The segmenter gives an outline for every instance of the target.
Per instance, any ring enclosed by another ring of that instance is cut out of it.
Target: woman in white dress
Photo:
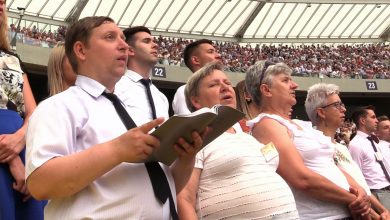
[[[366,192],[370,197],[372,207],[371,216],[375,219],[389,219],[390,217],[388,210],[372,195],[363,175],[359,167],[352,158],[346,146],[336,142],[335,139],[336,130],[341,127],[344,121],[346,109],[339,96],[339,86],[332,84],[319,83],[311,86],[308,90],[307,99],[306,97],[305,106],[306,112],[312,124],[326,136],[330,139],[334,148],[334,154],[333,156],[335,164],[341,169],[349,174]]]
[[[262,143],[273,143],[279,153],[279,165],[276,172],[285,179],[293,191],[299,214],[301,219],[351,219],[352,214],[369,218],[370,205],[368,197],[363,190],[357,187],[350,188],[350,177],[344,175],[340,169],[332,162],[333,152],[330,146],[330,141],[320,132],[311,127],[311,123],[290,119],[290,111],[296,103],[295,92],[298,86],[291,78],[291,69],[283,63],[274,64],[267,61],[263,68],[255,65],[248,69],[246,77],[247,87],[253,99],[260,108],[262,114],[247,123],[252,129],[252,135]]]
[[[203,148],[197,155],[191,178],[183,190],[177,195],[178,205],[178,211],[180,219],[260,219],[298,219],[298,214],[292,193],[286,182],[275,172],[279,162],[278,153],[272,146],[260,144],[257,140],[247,133],[241,131],[238,123],[212,142]],[[191,111],[205,107],[210,107],[219,104],[236,108],[236,96],[230,81],[224,73],[222,65],[218,63],[210,63],[192,75],[188,81],[185,92],[187,104]]]

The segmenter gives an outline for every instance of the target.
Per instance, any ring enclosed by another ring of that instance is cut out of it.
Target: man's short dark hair
[[[93,29],[100,26],[104,23],[114,23],[114,20],[109,17],[103,16],[94,16],[90,17],[86,17],[79,20],[70,26],[66,33],[65,40],[65,53],[68,58],[73,70],[78,74],[78,67],[77,58],[73,50],[74,44],[78,41],[82,42],[84,45],[89,46],[88,43]]]
[[[378,117],[377,118],[378,122],[386,121],[389,120],[389,117],[385,115],[383,115]]]
[[[184,50],[183,55],[184,62],[187,67],[191,70],[192,70],[192,65],[190,61],[191,57],[199,46],[199,45],[204,44],[208,44],[213,45],[212,41],[207,39],[201,39],[196,41],[195,41],[187,45]]]
[[[352,114],[352,119],[355,124],[357,127],[358,128],[360,127],[360,123],[358,122],[361,120],[359,119],[367,116],[368,112],[367,110],[370,110],[375,111],[375,107],[373,105],[370,105],[366,106],[362,106],[355,109],[355,110]]]
[[[151,35],[151,32],[147,27],[143,26],[133,26],[135,27],[130,27],[123,30],[124,35],[126,39],[127,44],[132,44],[134,39],[133,38],[136,33],[141,32],[145,32]]]

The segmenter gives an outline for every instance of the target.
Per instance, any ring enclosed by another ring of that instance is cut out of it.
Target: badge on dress
[[[267,162],[271,161],[274,158],[278,156],[278,152],[276,148],[272,142],[269,143],[265,145],[261,148],[261,151],[266,161]]]

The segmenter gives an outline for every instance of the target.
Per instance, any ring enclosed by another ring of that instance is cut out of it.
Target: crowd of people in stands
[[[19,27],[19,28],[14,24],[10,24],[10,26],[9,31],[11,39],[15,34],[16,32],[17,36],[17,40],[18,40],[24,43],[34,45],[46,47],[54,47],[54,44],[55,46],[57,42],[62,42],[64,41],[67,28],[66,26],[59,26],[57,30],[51,30],[45,31],[47,30],[41,30],[35,26],[34,24],[32,28],[28,27]]]
[[[272,45],[258,44],[254,46],[250,44],[243,46],[238,43],[230,42],[215,42],[215,46],[221,55],[226,71],[237,72],[246,72],[247,68],[252,65],[258,60],[262,60],[266,59],[276,61],[281,61],[293,68],[293,76],[313,76],[322,78],[326,77],[333,78],[357,78],[370,79],[374,78],[381,79],[390,79],[390,46],[383,44],[376,44],[342,45],[334,46],[315,44],[317,45],[300,45],[290,46],[281,44],[276,46]],[[177,38],[165,38],[160,36],[156,38],[159,48],[160,64],[180,66],[184,66],[184,64],[181,52],[185,46],[194,41]]]
[[[246,72],[247,68],[252,65],[258,60],[262,60],[267,59],[275,61],[282,61],[293,68],[292,76],[301,76],[339,78],[382,79],[390,79],[390,46],[382,43],[376,44],[336,45],[322,45],[318,44],[308,45],[273,45],[259,44],[253,45],[249,44],[245,45],[241,45],[235,42],[215,42],[215,46],[221,55],[225,66],[225,71],[238,72]],[[11,33],[18,33],[23,34],[19,37],[24,43],[53,47],[57,42],[65,40],[66,26],[61,26],[55,31],[44,31],[38,29],[35,25],[31,28],[22,27],[19,31],[15,25],[11,23],[10,28]],[[157,36],[155,40],[159,47],[159,63],[164,65],[185,66],[183,61],[182,52],[185,47],[195,40]]]

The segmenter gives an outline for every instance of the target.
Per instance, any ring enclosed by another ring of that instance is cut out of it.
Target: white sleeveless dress
[[[313,171],[323,176],[345,190],[349,191],[349,185],[346,178],[340,169],[334,164],[333,157],[335,150],[330,138],[326,136],[320,131],[313,128],[311,122],[307,122],[299,120],[293,120],[293,123],[277,115],[262,113],[254,119],[247,122],[247,125],[251,128],[264,118],[270,118],[277,121],[288,129],[293,135],[292,140],[296,148],[300,154],[306,166]],[[303,219],[337,219],[350,216],[347,207],[336,203],[321,201],[311,197],[304,193],[303,191],[297,190],[292,187],[293,192],[300,218]]]

